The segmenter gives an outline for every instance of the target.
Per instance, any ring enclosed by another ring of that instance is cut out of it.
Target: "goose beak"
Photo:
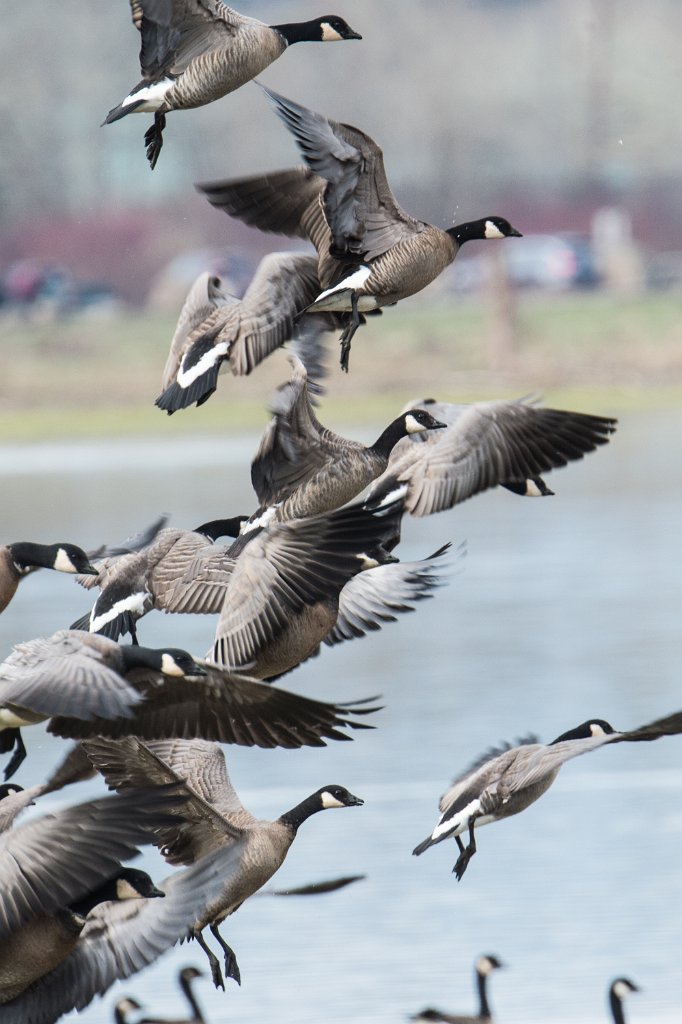
[[[149,898],[158,898],[165,897],[166,893],[154,886],[153,886],[149,893]]]
[[[350,33],[345,37],[348,39],[353,39],[362,40],[362,35],[358,33],[353,30],[350,30]]]
[[[208,671],[199,664],[195,662],[193,670],[191,674],[198,677],[204,677],[208,675]]]
[[[348,806],[360,806],[364,805],[364,800],[351,794],[349,794]]]
[[[440,421],[435,421],[433,425],[433,429],[440,428],[446,428],[447,424]]]
[[[99,570],[90,564],[88,566],[84,569],[83,569],[81,574],[86,575],[98,575]]]
[[[523,235],[521,232],[514,228],[513,227],[509,234],[510,237],[523,237]]]

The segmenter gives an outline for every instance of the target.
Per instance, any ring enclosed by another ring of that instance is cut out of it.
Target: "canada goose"
[[[449,1024],[482,1024],[492,1021],[493,1017],[487,996],[487,980],[492,971],[505,966],[496,956],[488,954],[478,957],[475,963],[475,970],[477,990],[479,999],[479,1010],[477,1015],[452,1015],[433,1008],[427,1008],[414,1015],[410,1019],[416,1021],[440,1021]]]
[[[489,750],[465,772],[454,779],[452,785],[442,796],[439,803],[440,817],[431,835],[412,851],[418,856],[435,844],[451,836],[456,839],[460,854],[453,869],[457,879],[461,879],[476,848],[474,829],[479,826],[517,814],[541,797],[551,785],[565,762],[607,744],[623,742],[651,741],[667,735],[676,735],[682,732],[682,711],[630,731],[619,732],[603,719],[591,719],[562,734],[549,744],[541,744],[532,735],[515,746],[508,744]],[[468,830],[469,841],[466,848],[459,835]]]
[[[341,367],[347,371],[352,337],[362,321],[361,315],[398,302],[426,287],[452,262],[461,246],[469,240],[521,236],[503,217],[489,216],[444,230],[409,216],[398,206],[387,181],[381,149],[367,134],[351,126],[330,120],[262,86],[288,129],[292,132],[308,166],[234,181],[206,183],[196,185],[212,204],[263,230],[309,238],[318,250],[321,291],[308,310],[350,314],[341,338]]]
[[[19,584],[24,577],[40,568],[49,568],[57,571],[74,574],[96,574],[96,569],[91,565],[89,555],[78,546],[68,543],[44,544],[29,542],[15,542],[0,547],[0,613],[6,608],[14,596]]]
[[[106,902],[164,897],[164,893],[155,887],[148,873],[123,867],[117,874],[78,900],[50,915],[42,915],[30,921],[0,941],[0,1004],[7,1003],[18,996],[35,981],[54,969],[71,953],[85,924],[87,916],[94,907]]]
[[[363,805],[362,801],[337,784],[324,786],[274,821],[257,819],[242,805],[229,777],[223,752],[216,743],[179,741],[144,744],[136,737],[129,737],[116,743],[99,738],[86,742],[85,750],[110,787],[120,790],[141,785],[164,784],[185,780],[184,790],[191,799],[183,808],[183,815],[194,812],[189,827],[159,828],[157,844],[170,864],[186,864],[214,849],[240,842],[243,848],[236,869],[226,878],[222,893],[195,922],[191,932],[208,956],[215,986],[224,988],[224,980],[218,961],[201,934],[207,925],[225,953],[225,974],[240,983],[240,975],[233,952],[220,936],[219,925],[272,877],[283,862],[301,824],[313,814],[324,809]]]
[[[435,430],[447,426],[426,411],[419,409],[410,410],[394,419],[370,446],[341,437],[322,425],[315,416],[308,392],[306,368],[297,356],[289,356],[293,376],[276,393],[269,406],[272,417],[262,437],[251,467],[251,479],[261,507],[242,528],[242,534],[257,526],[316,515],[341,507],[353,499],[386,469],[393,448],[404,437]]]
[[[623,1007],[623,1001],[630,993],[640,991],[637,985],[628,978],[622,977],[614,979],[609,988],[609,1004],[613,1020],[617,1024],[625,1024],[625,1017]]]
[[[150,544],[131,554],[105,559],[97,563],[98,575],[78,577],[77,581],[88,590],[98,586],[102,591],[89,614],[82,617],[72,624],[72,629],[83,629],[115,639],[127,632],[137,642],[136,621],[153,608],[171,612],[218,614],[222,604],[225,582],[232,568],[228,547],[213,544],[221,536],[236,538],[248,517],[238,516],[205,523],[192,530],[167,527],[159,531]],[[207,562],[211,566],[206,578],[196,579],[195,565],[204,568]]]
[[[211,663],[194,663],[184,651],[151,652],[144,648],[122,647],[100,635],[64,630],[50,638],[19,645],[0,668],[0,726],[3,714],[11,723],[32,724],[49,718],[49,733],[76,739],[100,734],[115,737],[134,733],[148,738],[201,737],[248,746],[275,747],[324,746],[327,739],[350,740],[343,730],[372,728],[350,716],[362,716],[379,710],[365,701],[338,705],[317,701],[229,673]],[[109,666],[122,658],[139,658],[138,665],[121,674]],[[160,659],[166,671],[146,666]],[[16,771],[16,764],[9,764],[7,772]]]
[[[551,493],[539,475],[578,459],[608,441],[616,428],[616,419],[543,407],[526,399],[483,402],[466,405],[437,403],[432,400],[418,403],[449,425],[445,431],[424,435],[421,445],[407,438],[393,449],[385,474],[373,483],[367,499],[369,505],[399,495],[404,498],[406,510],[413,516],[429,515],[451,507],[493,486],[502,485],[520,494]]]
[[[203,301],[207,280],[209,286],[219,279],[203,274],[194,284],[183,308],[163,374],[162,391],[155,404],[169,414],[193,404],[202,405],[215,392],[219,372],[228,365],[234,375],[247,375],[269,354],[295,335],[312,334],[318,339],[322,332],[333,327],[321,317],[306,317],[296,325],[295,319],[315,298],[319,291],[316,257],[299,252],[280,252],[267,255],[261,261],[242,300],[222,296],[220,301],[214,298],[207,312],[200,314],[208,305]]]
[[[0,942],[32,920],[54,914],[61,908],[77,905],[120,870],[122,862],[135,856],[139,846],[150,843],[156,828],[165,824],[177,826],[178,819],[168,817],[172,807],[180,811],[187,799],[178,787],[167,787],[165,792],[156,786],[150,794],[149,787],[124,794],[124,800],[106,797],[64,808],[3,832],[0,836],[0,869],[2,873],[3,899],[0,905]]]
[[[188,966],[181,969],[178,973],[178,984],[190,1007],[191,1016],[169,1018],[165,1017],[155,1017],[145,1016],[137,1020],[136,1024],[205,1024],[205,1019],[194,994],[191,983],[198,978],[204,977],[202,972],[193,966]],[[142,1009],[139,1003],[132,999],[128,998],[117,1003],[115,1009],[115,1024],[126,1024],[125,1017],[127,1013]]]
[[[293,43],[308,41],[337,41],[363,38],[336,15],[321,16],[310,21],[269,26],[255,19],[243,16],[218,0],[132,0],[131,6],[134,26],[141,32],[140,62],[142,79],[122,102],[109,112],[104,123],[109,124],[132,112],[154,112],[154,123],[145,135],[149,164],[154,168],[162,147],[166,112],[203,106],[235,90],[254,78],[280,56]]]
[[[18,996],[2,1007],[2,1024],[51,1024],[64,1013],[87,1006],[95,996],[104,994],[115,981],[129,977],[144,968],[186,935],[188,926],[221,892],[225,879],[238,863],[242,843],[239,839],[231,848],[216,850],[182,872],[174,874],[160,883],[165,899],[130,899],[123,902],[107,902],[99,904],[87,915],[84,926],[71,953],[57,967],[35,981]]]
[[[75,715],[85,719],[131,717],[133,707],[143,699],[142,685],[146,683],[153,687],[164,677],[202,676],[203,670],[186,651],[173,648],[157,649],[121,645],[97,634],[74,630],[61,630],[53,635],[18,644],[0,666],[0,753],[15,751],[5,770],[5,779],[13,775],[26,757],[26,751],[20,731],[21,727],[35,724],[58,714]]]

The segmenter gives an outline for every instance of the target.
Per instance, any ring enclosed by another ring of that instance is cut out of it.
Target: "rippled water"
[[[204,980],[196,988],[209,1022],[397,1022],[428,1003],[457,1013],[473,1011],[472,963],[477,953],[494,952],[509,966],[491,979],[492,1002],[499,1022],[606,1021],[606,987],[613,976],[627,974],[644,989],[628,1001],[628,1019],[636,1023],[679,1020],[682,874],[682,738],[608,748],[566,765],[551,792],[522,815],[478,832],[479,851],[460,885],[450,873],[456,846],[445,842],[417,860],[409,852],[435,823],[438,796],[452,776],[493,743],[535,731],[546,740],[594,715],[627,729],[682,707],[680,622],[682,545],[680,525],[682,416],[627,415],[609,448],[549,477],[557,497],[531,502],[501,491],[480,496],[454,511],[408,524],[402,557],[424,556],[446,540],[467,541],[468,551],[448,586],[397,625],[324,654],[282,681],[290,688],[327,699],[347,700],[382,693],[385,709],[375,717],[376,730],[322,750],[274,751],[228,748],[232,777],[246,805],[258,815],[275,817],[322,784],[339,781],[367,801],[362,808],[318,815],[305,824],[275,882],[281,887],[346,873],[366,872],[366,880],[344,891],[314,899],[254,898],[222,927],[240,960],[244,985],[222,994]],[[0,449],[3,539],[74,539],[85,546],[120,540],[166,510],[180,526],[252,509],[247,466],[256,441],[249,439],[173,445],[124,443]],[[2,656],[14,643],[67,625],[89,607],[88,595],[59,574],[44,572],[27,580],[0,622]],[[111,1020],[114,1001],[132,993],[152,1015],[182,1016],[174,979],[178,965],[205,963],[198,946],[181,946],[145,972],[116,987],[79,1017],[85,1022]],[[169,639],[201,655],[212,642],[211,618],[151,615],[141,625],[141,638],[151,646]],[[35,728],[27,731],[30,756],[17,779],[29,786],[56,762],[63,747]],[[155,854],[144,859],[159,879],[168,871]]]

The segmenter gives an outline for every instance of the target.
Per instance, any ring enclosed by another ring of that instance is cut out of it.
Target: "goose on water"
[[[308,41],[328,42],[363,38],[338,15],[329,15],[302,22],[269,25],[241,14],[218,0],[131,0],[132,20],[141,35],[140,63],[142,79],[121,102],[108,113],[104,123],[109,124],[133,112],[154,112],[154,123],[145,135],[149,164],[154,168],[162,147],[166,112],[203,106],[235,90],[254,78],[280,56],[293,43]]]
[[[219,373],[227,367],[237,376],[247,375],[273,351],[289,340],[293,341],[293,347],[319,353],[321,333],[334,327],[327,317],[307,316],[297,321],[296,317],[314,300],[320,289],[315,256],[298,252],[270,253],[262,259],[242,300],[227,295],[220,289],[220,279],[207,273],[200,275],[192,286],[182,309],[162,378],[162,391],[155,404],[169,414],[194,404],[202,405],[216,390]]]
[[[550,744],[541,744],[532,736],[516,745],[509,744],[489,750],[465,772],[455,778],[451,786],[442,796],[439,803],[440,817],[432,833],[413,850],[414,855],[420,855],[432,846],[449,837],[454,837],[460,850],[453,871],[459,881],[476,851],[475,828],[519,813],[541,797],[554,782],[562,765],[573,758],[613,743],[650,741],[682,733],[682,710],[632,730],[619,732],[603,719],[591,719],[559,736]],[[460,836],[468,832],[468,843],[465,847]]]
[[[392,451],[386,471],[372,484],[367,500],[368,505],[399,496],[405,501],[405,510],[414,516],[429,515],[451,507],[491,487],[501,485],[517,493],[534,496],[551,494],[540,475],[578,459],[609,441],[617,423],[615,419],[583,413],[547,408],[527,399],[480,402],[469,405],[441,403],[428,399],[408,403],[407,410],[417,406],[430,411],[448,426],[444,430],[424,435],[404,438]]]
[[[190,1016],[168,1018],[146,1015],[136,1020],[135,1024],[205,1024],[205,1019],[193,991],[192,982],[199,978],[203,977],[203,973],[193,966],[188,966],[181,969],[178,973],[178,984],[190,1008]],[[140,1011],[144,1008],[133,998],[129,997],[118,1001],[114,1009],[114,1018],[115,1024],[127,1024],[127,1015],[132,1012]]]
[[[183,806],[182,815],[192,815],[188,826],[181,819],[176,827],[158,829],[157,845],[171,864],[186,864],[214,849],[240,847],[239,857],[232,872],[226,876],[222,893],[194,922],[192,934],[208,956],[215,986],[224,988],[224,979],[216,956],[209,948],[201,932],[208,926],[225,954],[225,973],[239,982],[240,976],[234,953],[220,935],[219,925],[270,879],[282,864],[301,824],[312,815],[324,809],[362,805],[363,801],[336,784],[324,786],[273,821],[255,818],[242,804],[229,778],[223,752],[217,744],[179,740],[145,744],[134,736],[120,741],[94,739],[86,742],[85,750],[110,787],[122,790],[132,787],[184,781],[183,791],[189,796],[189,803]]]
[[[487,995],[487,983],[491,972],[505,966],[496,956],[490,954],[478,957],[475,963],[476,984],[479,1002],[479,1009],[476,1015],[460,1015],[447,1013],[433,1008],[426,1008],[414,1015],[410,1019],[417,1022],[430,1021],[439,1021],[445,1024],[488,1024],[494,1019]]]
[[[341,367],[347,371],[351,341],[365,314],[395,303],[423,289],[451,263],[464,243],[473,239],[494,239],[521,235],[505,218],[491,215],[444,230],[408,215],[400,208],[388,184],[381,149],[365,132],[322,116],[266,88],[278,114],[293,135],[308,166],[240,179],[197,184],[211,204],[263,230],[311,240],[318,252],[321,291],[307,309],[313,312],[345,313],[347,320],[341,339]]]
[[[200,737],[249,746],[275,747],[324,746],[327,739],[346,740],[351,738],[341,730],[371,728],[355,719],[378,709],[363,702],[336,705],[303,697],[226,671],[211,663],[195,663],[187,653],[170,649],[154,651],[134,646],[126,647],[97,634],[78,631],[61,631],[54,636],[19,645],[0,667],[0,725],[25,753],[18,726],[49,720],[48,732],[77,739],[95,735],[120,736],[132,733],[153,739],[181,736]],[[5,773],[10,776],[18,768],[16,752]]]

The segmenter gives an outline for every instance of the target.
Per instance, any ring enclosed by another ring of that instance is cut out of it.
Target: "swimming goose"
[[[202,405],[215,391],[219,374],[228,364],[233,375],[247,375],[269,354],[288,340],[302,333],[313,334],[319,349],[319,335],[335,326],[322,317],[308,317],[296,324],[296,317],[315,299],[320,287],[317,275],[317,260],[313,255],[297,252],[280,252],[267,255],[261,261],[242,300],[221,295],[220,301],[214,298],[210,309],[196,298],[204,295],[206,284],[220,280],[204,274],[195,283],[182,310],[163,375],[162,392],[155,404],[169,414],[194,404]]]
[[[363,38],[340,17],[331,14],[304,22],[269,25],[242,15],[218,0],[132,0],[133,23],[141,34],[140,62],[142,79],[121,102],[108,113],[104,123],[109,124],[133,112],[154,112],[154,123],[145,135],[148,162],[153,170],[161,151],[167,111],[203,106],[235,90],[254,78],[280,56],[293,43],[308,41],[328,42]]]
[[[306,368],[297,356],[291,354],[292,377],[276,393],[269,406],[272,417],[262,437],[251,467],[251,480],[261,507],[242,528],[242,534],[254,527],[320,514],[340,507],[350,501],[386,470],[393,450],[402,438],[437,430],[447,425],[423,409],[411,409],[394,419],[373,444],[367,446],[345,438],[324,427],[316,418],[309,395]]]
[[[14,596],[21,580],[26,576],[40,568],[49,568],[57,571],[74,574],[96,574],[96,570],[90,563],[90,558],[86,552],[78,546],[68,543],[44,544],[29,542],[15,542],[0,547],[0,613],[6,608]]]
[[[630,993],[641,991],[629,978],[622,977],[614,980],[609,987],[609,1004],[614,1024],[625,1024],[625,1017],[623,1007],[623,1001]]]
[[[431,400],[418,403],[448,425],[446,430],[424,436],[421,445],[408,437],[393,449],[385,474],[373,483],[367,499],[368,506],[399,495],[404,499],[406,510],[413,516],[429,515],[449,508],[491,487],[502,485],[520,494],[551,493],[539,475],[578,459],[609,441],[618,421],[611,418],[543,407],[528,399],[480,402],[469,405],[438,403]]]
[[[341,339],[341,367],[347,371],[352,337],[361,323],[361,315],[395,303],[423,289],[453,261],[461,246],[469,240],[521,236],[503,217],[489,216],[444,230],[407,215],[396,202],[385,174],[382,150],[367,134],[349,125],[337,123],[261,86],[274,104],[277,113],[294,136],[308,167],[234,181],[206,183],[197,186],[212,204],[264,230],[309,238],[318,250],[321,290],[308,310],[349,314]]]
[[[541,797],[552,784],[566,761],[611,743],[649,741],[682,732],[682,711],[629,731],[619,732],[603,719],[591,719],[562,734],[549,744],[541,744],[532,735],[515,746],[507,744],[487,752],[465,772],[456,778],[439,801],[440,817],[432,833],[412,851],[418,856],[432,846],[451,836],[455,837],[460,853],[453,870],[460,881],[476,848],[474,831],[476,827],[517,814]],[[469,841],[466,847],[459,836],[466,831]]]
[[[487,980],[492,971],[504,967],[503,963],[495,955],[484,955],[477,958],[475,965],[476,982],[479,1001],[479,1010],[477,1015],[452,1015],[433,1008],[427,1008],[414,1015],[410,1019],[416,1021],[440,1021],[446,1024],[485,1024],[493,1019],[492,1011],[487,998]]]
[[[188,926],[222,891],[225,877],[235,870],[241,849],[241,840],[232,847],[218,849],[182,872],[174,874],[160,883],[165,899],[138,899],[98,904],[88,915],[73,950],[60,965],[35,981],[18,996],[2,1007],[2,1024],[50,1024],[72,1009],[83,1009],[98,995],[104,994],[116,980],[127,978],[146,967],[186,935]]]
[[[166,791],[149,787],[122,794],[125,799],[106,797],[64,808],[3,832],[0,836],[0,864],[3,898],[0,904],[0,942],[29,923],[54,914],[61,908],[76,905],[120,870],[122,862],[136,856],[139,847],[151,842],[156,829],[164,825],[177,827],[178,817],[169,817],[171,809],[181,810],[187,799],[178,787],[166,787]]]
[[[348,740],[352,737],[342,730],[372,728],[355,718],[379,710],[365,701],[337,705],[311,699],[238,676],[207,662],[185,664],[180,651],[150,652],[140,647],[121,648],[113,641],[95,634],[63,631],[50,638],[20,645],[0,668],[0,724],[4,715],[11,723],[32,724],[49,718],[48,732],[73,739],[96,735],[123,736],[133,733],[147,738],[200,737],[247,746],[298,748],[304,746],[324,746],[326,740]],[[110,668],[110,663],[120,657],[138,659],[138,666],[121,673]],[[166,672],[145,664],[158,661],[159,653]],[[10,764],[7,771],[12,774],[17,765]]]
[[[190,1016],[169,1018],[145,1016],[137,1020],[136,1024],[205,1024],[205,1019],[192,989],[192,982],[198,978],[204,977],[202,972],[193,966],[188,966],[181,969],[178,973],[178,984],[190,1008]],[[115,1024],[126,1024],[126,1015],[130,1012],[142,1010],[142,1006],[133,999],[128,998],[117,1002],[114,1013]]]
[[[158,686],[164,677],[202,676],[203,671],[186,651],[173,648],[156,649],[120,645],[98,634],[72,630],[61,630],[53,635],[18,644],[0,666],[0,753],[15,751],[5,770],[5,779],[12,777],[27,755],[20,731],[21,727],[35,724],[55,715],[74,715],[84,719],[132,717],[132,710],[144,697],[143,685]]]
[[[182,814],[193,814],[189,826],[180,823],[176,828],[159,828],[157,844],[170,864],[188,864],[211,850],[240,843],[241,851],[236,869],[227,877],[221,895],[195,921],[191,932],[208,956],[215,986],[224,988],[224,979],[217,959],[201,934],[207,925],[225,953],[225,975],[241,981],[234,953],[220,936],[219,925],[272,877],[283,862],[301,824],[313,814],[324,809],[362,805],[363,801],[336,784],[323,787],[274,821],[255,818],[242,804],[230,781],[223,752],[216,743],[179,741],[144,744],[134,736],[115,743],[99,738],[85,743],[86,752],[111,788],[121,790],[142,785],[163,784],[185,780],[185,790],[190,799]]]

